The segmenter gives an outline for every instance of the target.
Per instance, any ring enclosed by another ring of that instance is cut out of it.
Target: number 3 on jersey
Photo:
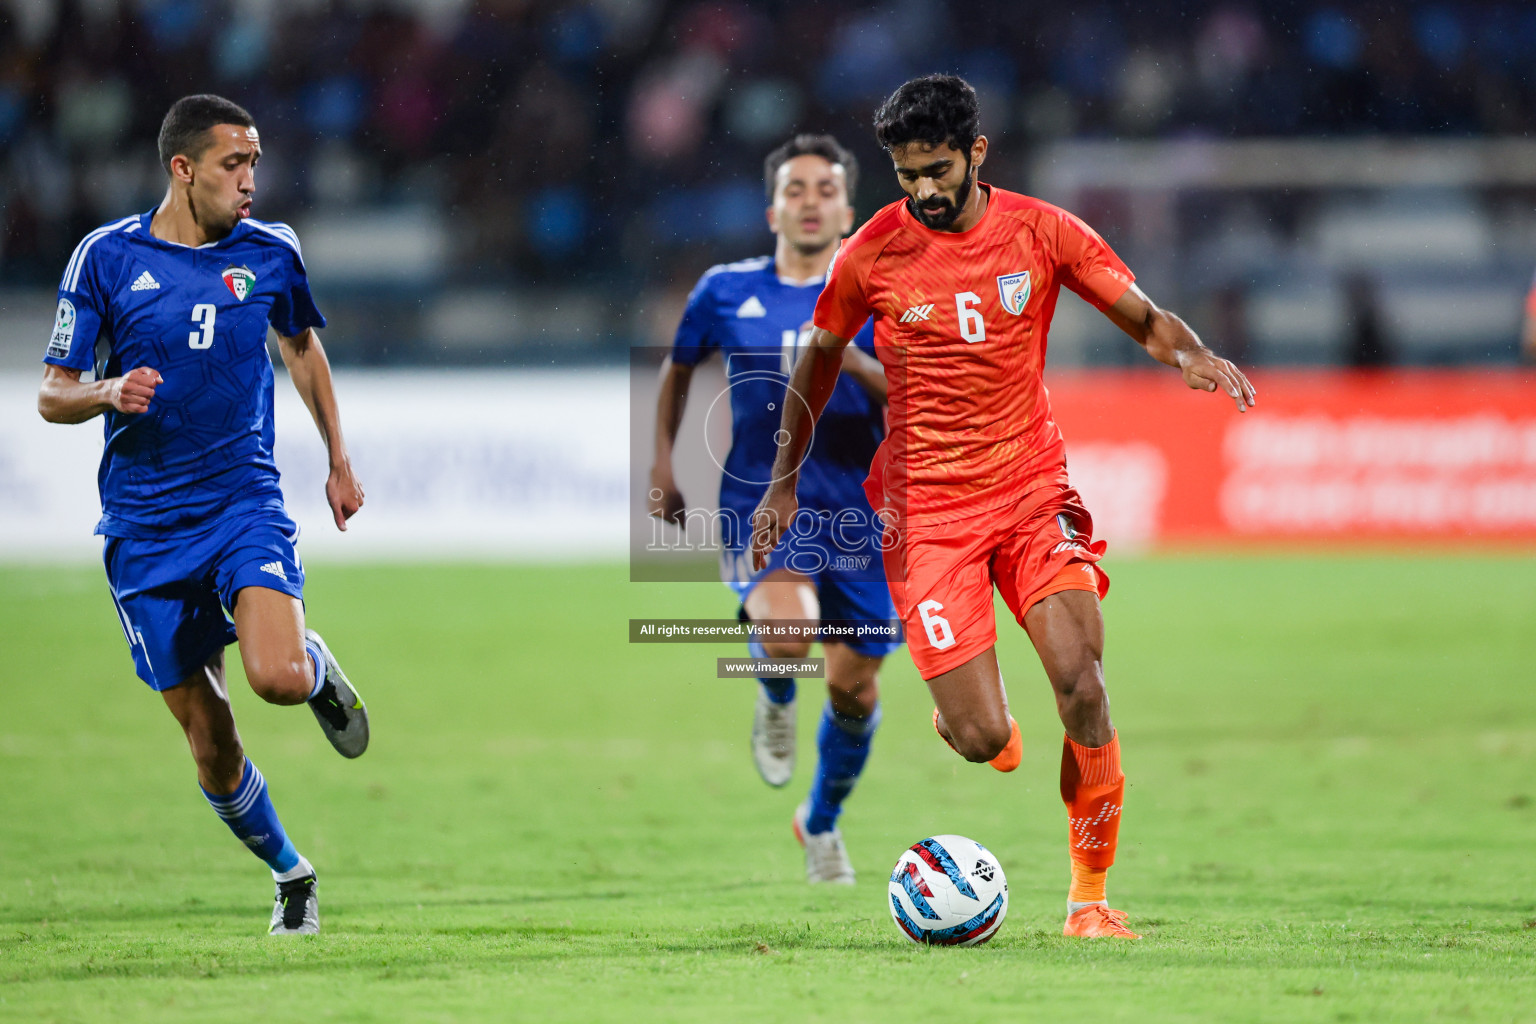
[[[213,334],[217,310],[213,304],[204,303],[195,305],[192,310],[191,317],[192,322],[198,324],[200,329],[189,333],[189,347],[194,350],[211,348],[213,341]]]
[[[968,343],[985,341],[985,326],[978,307],[981,301],[980,296],[973,292],[961,292],[954,295],[961,336]]]
[[[929,599],[922,602],[917,606],[924,628],[931,646],[937,650],[943,650],[953,645],[956,640],[948,621],[936,613],[943,610],[943,603]]]

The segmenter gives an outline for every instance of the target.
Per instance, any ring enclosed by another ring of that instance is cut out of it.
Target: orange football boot
[[[1020,765],[1022,758],[1022,743],[1020,730],[1015,719],[1010,714],[1009,718],[1011,730],[1009,739],[1003,750],[995,757],[988,762],[995,769],[1001,772],[1012,772]],[[932,717],[934,729],[951,749],[956,749],[938,728],[939,712],[935,707]]]
[[[1069,937],[1140,939],[1139,935],[1130,931],[1123,923],[1128,916],[1126,912],[1111,909],[1104,903],[1089,903],[1067,917],[1062,934]]]

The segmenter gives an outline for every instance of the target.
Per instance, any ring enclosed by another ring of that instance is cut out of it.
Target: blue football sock
[[[792,677],[759,677],[758,681],[771,702],[785,704],[794,700],[796,695],[796,683]],[[755,659],[765,659],[769,657],[761,642],[754,638],[749,640],[749,656]]]
[[[320,692],[326,677],[326,664],[323,653],[318,644],[306,637],[304,644],[311,660],[311,665],[314,676],[314,682],[308,699],[312,699]]]
[[[810,809],[806,821],[806,830],[813,834],[823,833],[835,827],[844,800],[852,790],[868,758],[872,739],[881,717],[878,704],[869,717],[861,718],[840,714],[827,702],[818,731],[818,763],[810,793]]]
[[[273,808],[264,778],[247,757],[241,782],[235,793],[224,796],[203,792],[206,799],[235,835],[275,872],[287,872],[299,864],[300,856],[286,834]]]

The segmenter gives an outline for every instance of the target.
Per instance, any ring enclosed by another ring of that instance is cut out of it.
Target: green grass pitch
[[[1001,654],[1027,754],[1010,777],[960,761],[931,733],[928,696],[903,650],[884,672],[885,723],[842,825],[861,880],[851,889],[806,886],[788,821],[808,782],[819,695],[803,689],[800,770],[786,791],[764,788],[748,760],[749,684],[714,680],[714,660],[734,647],[626,644],[628,617],[730,615],[729,596],[718,586],[627,584],[622,567],[311,567],[308,610],[371,705],[374,747],[356,763],[334,756],[306,710],[263,706],[232,672],[238,720],[293,838],[320,870],[324,935],[292,942],[266,938],[271,881],[203,804],[176,724],[132,672],[99,569],[0,569],[0,1021],[897,1021],[1536,1021],[1536,559],[1525,557],[1313,558],[1275,555],[1111,562],[1106,668],[1130,786],[1111,898],[1147,937],[1138,944],[1063,940],[1066,820],[1056,792],[1060,729],[1027,639],[1003,617]],[[1011,915],[994,942],[972,950],[922,950],[900,937],[885,908],[886,874],[906,844],[940,831],[972,835],[999,854],[1011,884]]]

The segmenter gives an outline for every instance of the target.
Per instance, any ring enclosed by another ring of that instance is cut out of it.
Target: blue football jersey
[[[149,537],[206,523],[225,514],[264,506],[283,507],[273,455],[273,369],[266,343],[268,324],[287,337],[326,324],[311,296],[297,238],[287,225],[243,219],[225,239],[196,248],[158,239],[150,231],[154,210],[106,225],[88,234],[75,250],[60,284],[57,317],[44,362],[114,378],[142,365],[158,371],[163,379],[144,414],[105,413],[105,448],[98,475],[103,514],[96,532],[110,536]]]
[[[744,525],[769,484],[790,370],[807,335],[823,281],[801,284],[782,281],[770,256],[711,267],[693,289],[674,341],[671,358],[678,364],[695,365],[717,350],[725,362],[732,418],[732,445],[724,462],[719,502]],[[869,508],[862,485],[885,431],[883,406],[847,374],[841,375],[817,425],[809,454],[802,468],[796,495],[802,508],[835,514],[850,508],[867,515]],[[872,323],[866,323],[852,342],[873,356]],[[741,538],[727,538],[730,546],[739,546]]]

